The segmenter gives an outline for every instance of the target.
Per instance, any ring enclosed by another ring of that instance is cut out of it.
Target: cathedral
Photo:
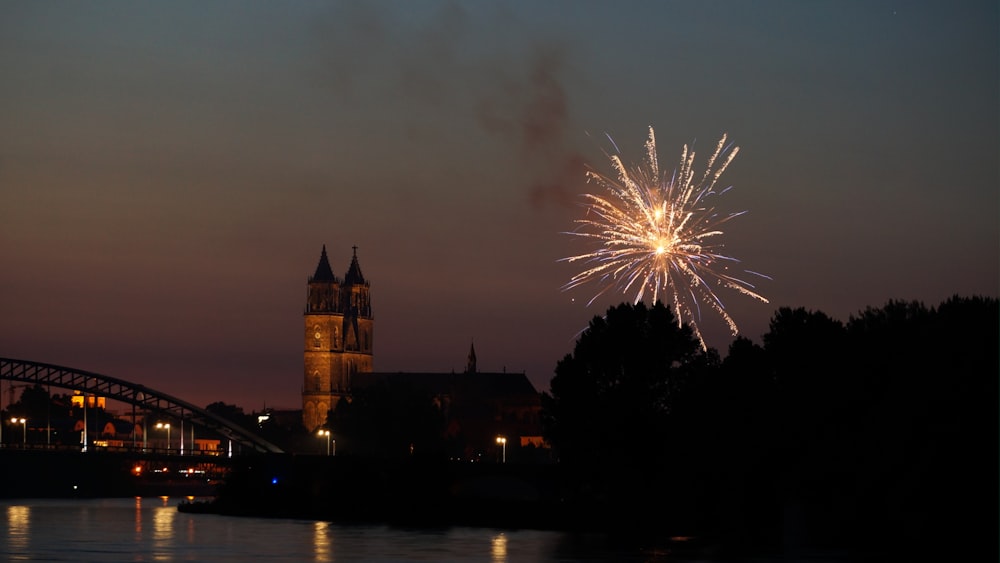
[[[314,433],[327,423],[327,415],[342,400],[350,401],[352,392],[378,385],[398,386],[425,391],[433,397],[448,421],[447,438],[458,445],[453,457],[478,460],[484,453],[505,455],[508,447],[543,447],[539,420],[540,396],[524,373],[491,373],[478,371],[475,349],[470,345],[465,372],[458,373],[375,372],[373,368],[373,318],[369,283],[362,275],[355,246],[350,264],[342,280],[333,273],[324,244],[314,275],[308,278],[304,322],[304,380],[302,388],[302,423],[307,432]]]
[[[328,410],[334,409],[339,401],[349,396],[353,377],[359,373],[370,373],[373,368],[373,320],[370,297],[370,286],[362,274],[355,246],[351,262],[342,280],[335,276],[330,265],[324,244],[315,273],[309,278],[304,315],[304,380],[302,390],[302,414],[304,427],[311,432],[324,425]]]

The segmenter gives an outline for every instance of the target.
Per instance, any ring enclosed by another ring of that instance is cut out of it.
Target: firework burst
[[[657,158],[654,130],[650,126],[646,149],[646,162],[627,168],[618,155],[608,155],[618,179],[590,170],[586,178],[604,187],[609,195],[584,194],[585,217],[575,221],[579,227],[565,234],[587,238],[596,245],[593,251],[559,260],[586,264],[587,268],[575,275],[562,289],[567,290],[592,282],[601,286],[588,305],[608,291],[635,292],[634,304],[648,297],[672,302],[679,324],[688,323],[703,348],[707,348],[699,326],[702,303],[711,308],[727,323],[732,334],[738,334],[737,324],[726,310],[716,290],[726,288],[767,303],[751,283],[730,274],[729,267],[740,261],[722,253],[723,245],[718,242],[722,224],[746,212],[719,213],[712,202],[731,188],[714,190],[719,178],[738,153],[739,148],[728,143],[724,134],[700,175],[694,171],[695,152],[684,146],[678,167],[669,175],[661,172]],[[767,279],[766,275],[744,269],[748,274]]]

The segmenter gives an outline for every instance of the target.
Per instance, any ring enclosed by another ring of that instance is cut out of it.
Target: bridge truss
[[[5,380],[56,387],[104,397],[135,406],[149,412],[154,412],[173,418],[187,421],[217,433],[243,448],[259,453],[282,453],[281,449],[239,425],[185,401],[142,385],[95,373],[45,363],[5,358],[0,358],[0,380]]]

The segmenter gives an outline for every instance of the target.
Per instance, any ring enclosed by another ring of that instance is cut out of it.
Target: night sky
[[[524,371],[541,391],[590,319],[628,298],[619,293],[585,305],[598,286],[562,291],[579,267],[558,260],[585,250],[581,239],[565,235],[582,212],[580,194],[600,188],[585,181],[585,164],[609,174],[610,135],[627,162],[640,162],[649,126],[655,128],[661,165],[673,167],[686,143],[704,160],[724,132],[741,150],[719,182],[734,188],[717,202],[729,211],[749,211],[724,227],[725,252],[773,279],[756,285],[769,304],[728,292],[720,295],[745,336],[759,342],[778,307],[802,307],[842,319],[892,299],[936,305],[953,295],[998,296],[1000,266],[998,8],[996,1],[763,1],[265,2],[261,1],[77,2],[6,0],[0,14],[0,356],[58,364],[137,382],[201,406],[220,401],[252,410],[301,407],[304,291],[325,244],[336,275],[345,274],[354,248],[373,295],[375,371],[461,372],[474,342],[480,371]],[[733,338],[707,308],[702,326],[709,344],[725,355]]]

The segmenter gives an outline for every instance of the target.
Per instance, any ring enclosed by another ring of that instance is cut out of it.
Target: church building
[[[334,409],[339,401],[349,396],[353,378],[357,373],[371,372],[373,368],[373,320],[370,296],[370,284],[364,279],[358,262],[356,246],[349,267],[342,281],[335,276],[330,265],[324,244],[315,273],[309,278],[304,315],[304,381],[302,389],[303,406],[302,413],[304,427],[311,433],[324,424],[329,410]]]
[[[314,274],[309,278],[304,317],[304,373],[302,418],[305,429],[312,433],[324,426],[329,411],[334,410],[340,400],[350,400],[352,392],[378,385],[399,385],[431,393],[448,421],[448,438],[464,447],[454,455],[466,459],[475,459],[484,454],[506,452],[509,447],[543,447],[540,426],[540,396],[524,373],[491,373],[478,371],[475,348],[470,346],[466,369],[461,373],[439,373],[375,372],[373,368],[373,319],[369,283],[362,275],[355,246],[350,265],[342,281],[334,275],[324,246]]]

